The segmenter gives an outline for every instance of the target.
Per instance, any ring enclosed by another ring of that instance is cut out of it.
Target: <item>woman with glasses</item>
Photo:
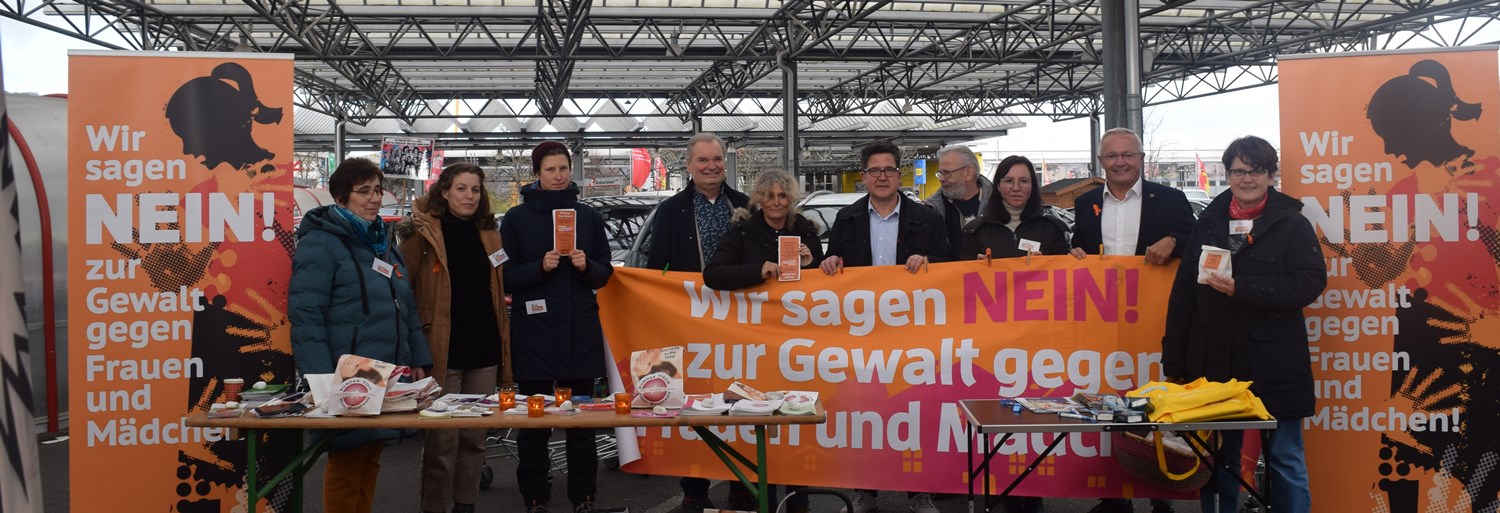
[[[1043,255],[1061,255],[1069,252],[1065,223],[1044,213],[1040,195],[1036,193],[1039,178],[1032,162],[1022,156],[1013,155],[1002,160],[998,166],[994,193],[977,218],[965,225],[959,257],[984,259],[988,255],[994,258],[1023,257],[1033,253]]]
[[[415,203],[411,219],[398,226],[402,236],[401,253],[414,271],[409,275],[433,360],[432,374],[446,392],[488,395],[495,391],[497,384],[510,382],[508,360],[508,317],[505,312],[502,273],[500,267],[501,239],[484,184],[484,169],[470,163],[457,163],[446,166],[426,195]],[[434,429],[425,432],[421,472],[421,511],[428,512],[473,513],[480,489],[480,477],[485,458],[486,429]]]
[[[307,211],[297,231],[298,239],[289,286],[289,318],[292,325],[292,350],[299,374],[330,374],[342,355],[353,354],[412,368],[416,379],[422,379],[432,362],[401,254],[392,247],[378,213],[384,192],[379,167],[367,159],[344,160],[329,178],[329,190],[337,203]],[[399,438],[400,431],[392,429],[364,429],[344,432],[330,442],[324,481],[324,512],[368,513],[371,509],[384,441]]]
[[[557,386],[578,391],[592,390],[594,380],[605,375],[604,341],[595,292],[607,284],[612,275],[609,247],[601,215],[576,199],[580,189],[571,180],[572,163],[566,145],[548,141],[535,146],[530,157],[537,180],[521,188],[522,204],[510,209],[500,229],[505,253],[501,257],[507,289],[513,296],[511,315],[513,374],[521,394],[552,394]],[[548,513],[551,491],[548,446],[551,429],[522,429],[518,437],[519,462],[515,473],[527,513]],[[568,494],[575,513],[592,513],[598,463],[595,433],[593,429],[568,429],[566,435]],[[556,212],[573,212],[574,250],[561,252],[554,243]]]
[[[1302,435],[1302,419],[1314,413],[1314,387],[1303,309],[1322,293],[1327,281],[1322,251],[1311,223],[1301,214],[1303,203],[1272,188],[1278,165],[1276,150],[1265,140],[1251,136],[1235,140],[1222,155],[1230,186],[1205,208],[1184,246],[1182,262],[1170,297],[1163,346],[1163,372],[1169,381],[1186,382],[1201,378],[1222,382],[1234,379],[1253,382],[1251,390],[1278,421],[1277,429],[1261,431],[1263,453],[1270,485],[1269,506],[1276,512],[1305,513],[1312,509]],[[1239,483],[1221,471],[1202,491],[1203,512],[1230,513],[1238,510]],[[1223,441],[1218,458],[1238,473],[1242,432],[1220,431]],[[1208,246],[1230,252],[1230,272],[1200,271],[1200,256]]]

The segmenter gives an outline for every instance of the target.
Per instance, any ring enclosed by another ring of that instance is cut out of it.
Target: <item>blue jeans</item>
[[[1311,500],[1300,419],[1278,419],[1278,429],[1261,431],[1262,441],[1262,452],[1265,457],[1269,481],[1269,494],[1267,498],[1272,511],[1279,513],[1311,513]],[[1204,513],[1235,513],[1238,509],[1240,486],[1234,478],[1220,469],[1199,494]],[[1225,431],[1220,433],[1223,442],[1215,457],[1227,464],[1237,475],[1240,468],[1240,454],[1243,443],[1243,431]],[[1214,509],[1215,491],[1218,496],[1218,510]]]

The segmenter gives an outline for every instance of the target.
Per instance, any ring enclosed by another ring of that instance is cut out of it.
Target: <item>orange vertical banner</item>
[[[1318,230],[1328,264],[1329,284],[1323,296],[1306,310],[1317,398],[1316,414],[1304,422],[1307,456],[1315,511],[1492,511],[1499,505],[1500,482],[1490,472],[1500,455],[1500,444],[1493,435],[1500,422],[1496,407],[1500,392],[1500,326],[1493,321],[1500,315],[1500,232],[1500,115],[1500,64],[1494,47],[1282,58],[1280,65],[1282,175],[1285,192],[1304,201],[1304,213]]]
[[[69,173],[69,406],[71,510],[111,511],[125,504],[138,511],[242,511],[245,442],[226,440],[224,430],[185,427],[182,418],[220,401],[225,378],[285,383],[293,380],[286,306],[292,240],[290,207],[292,182],[292,60],[290,55],[73,51],[70,55],[68,133]],[[277,435],[281,446],[292,447],[296,439]],[[261,456],[271,463],[286,456],[279,452]],[[266,502],[263,510],[282,511],[284,505]]]

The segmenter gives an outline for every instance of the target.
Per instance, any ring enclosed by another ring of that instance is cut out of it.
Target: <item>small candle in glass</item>
[[[632,397],[630,393],[622,392],[614,394],[614,402],[615,412],[618,414],[629,414],[631,410]]]
[[[516,405],[516,387],[509,385],[501,387],[498,394],[499,398],[500,408],[503,410],[513,409]]]
[[[572,391],[570,387],[555,387],[555,405],[560,407],[562,403],[571,399]]]
[[[528,417],[539,418],[545,415],[544,406],[545,408],[545,397],[535,393],[527,398],[527,409]]]

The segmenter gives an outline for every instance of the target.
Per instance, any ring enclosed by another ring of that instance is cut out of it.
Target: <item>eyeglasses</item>
[[[863,173],[878,177],[883,176],[899,176],[901,173],[901,169],[894,167],[890,167],[878,168],[873,167],[862,170]]]
[[[376,195],[382,195],[385,193],[385,189],[380,186],[375,186],[373,187],[364,187],[351,191],[363,196]]]
[[[964,170],[972,166],[965,165],[959,168],[951,170],[940,170],[935,173],[939,179],[944,179],[955,176]]]
[[[1098,156],[1102,161],[1112,161],[1120,159],[1132,160],[1143,155],[1143,153],[1135,152],[1121,152],[1119,153],[1111,153]]]
[[[1255,178],[1261,178],[1268,175],[1268,171],[1264,169],[1250,169],[1248,170],[1244,169],[1232,168],[1227,171],[1228,176],[1232,178],[1239,178],[1248,175]]]

